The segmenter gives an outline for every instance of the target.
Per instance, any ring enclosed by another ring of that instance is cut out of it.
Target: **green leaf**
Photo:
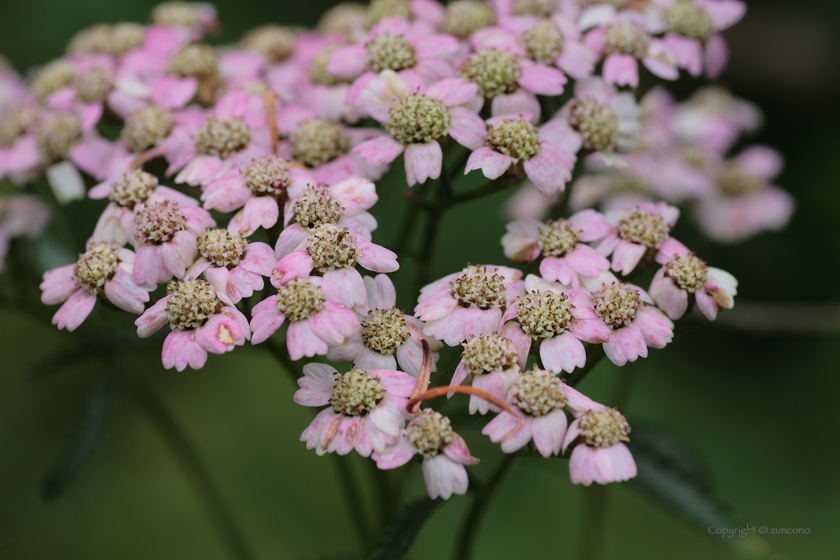
[[[370,555],[370,560],[395,560],[402,557],[410,548],[417,534],[431,515],[442,502],[441,500],[432,500],[428,498],[423,498],[410,504],[405,508],[396,521],[389,525],[378,546]]]
[[[42,488],[43,499],[47,502],[51,502],[58,498],[77,478],[97,449],[107,426],[113,406],[115,387],[113,379],[109,376],[104,376],[95,384],[89,397],[84,415],[71,441],[55,467],[45,476]]]
[[[634,423],[629,446],[638,469],[638,476],[631,480],[631,485],[693,526],[703,533],[720,541],[742,558],[768,558],[769,551],[766,542],[756,535],[738,536],[727,538],[709,532],[709,527],[722,528],[746,527],[746,524],[733,518],[725,507],[712,493],[711,483],[704,463],[692,449],[663,430],[643,424]]]

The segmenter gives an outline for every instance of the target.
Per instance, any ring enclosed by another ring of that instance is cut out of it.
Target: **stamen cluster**
[[[151,174],[138,169],[132,169],[123,174],[118,180],[113,183],[109,195],[110,200],[125,208],[133,209],[135,205],[145,202],[158,186],[159,184],[157,177]]]
[[[170,241],[177,232],[185,229],[186,223],[183,215],[178,205],[168,200],[164,200],[139,207],[135,212],[135,238],[142,243],[164,243]]]
[[[518,88],[517,81],[520,76],[519,61],[516,56],[506,51],[491,48],[478,51],[467,60],[462,70],[462,76],[469,81],[479,86],[479,94],[485,97],[490,98],[506,93],[513,93]]]
[[[507,119],[495,124],[491,124],[488,128],[488,146],[496,151],[510,156],[514,165],[522,161],[528,161],[540,153],[540,137],[538,128],[525,119],[520,117],[515,119]]]
[[[490,373],[494,371],[509,371],[515,368],[519,362],[514,345],[509,339],[501,337],[496,334],[489,335],[478,335],[463,344],[464,348],[462,356],[462,362],[468,373],[475,376]]]
[[[195,136],[196,149],[199,154],[213,156],[225,159],[231,155],[246,148],[251,141],[251,131],[247,124],[240,118],[236,117],[225,119],[219,117],[211,116],[204,121]]]
[[[593,447],[609,447],[618,443],[629,441],[629,434],[631,429],[624,416],[619,413],[615,408],[599,408],[588,412],[580,420],[581,434],[586,445]]]
[[[355,237],[346,229],[336,225],[327,223],[319,226],[311,233],[307,243],[307,251],[313,260],[315,268],[323,272],[341,268],[348,268],[354,266],[357,261],[357,251],[355,245]]]
[[[506,306],[504,277],[496,271],[489,272],[485,266],[473,266],[469,267],[451,283],[453,295],[462,307],[475,307],[480,309],[501,308]]]
[[[292,157],[310,167],[317,167],[334,160],[348,152],[351,146],[351,140],[340,124],[327,119],[316,118],[302,122],[289,138],[292,150]]]
[[[550,291],[540,292],[536,291],[519,298],[520,305],[517,314],[517,319],[524,332],[536,340],[557,336],[566,332],[571,326],[573,318],[572,312],[573,306],[568,300],[567,296]]]
[[[367,414],[381,402],[385,395],[381,382],[363,370],[354,369],[344,374],[339,374],[335,376],[336,383],[331,392],[330,404],[335,412],[347,416],[362,416]]]
[[[606,324],[614,330],[624,327],[630,324],[636,316],[637,311],[643,306],[638,290],[627,283],[615,283],[604,286],[593,294],[594,309]]]
[[[97,243],[88,245],[86,253],[82,254],[74,267],[74,279],[77,285],[91,295],[101,294],[106,281],[112,279],[120,262],[118,250],[115,246],[105,243]]]
[[[397,348],[408,340],[409,332],[404,315],[400,309],[395,307],[387,309],[374,309],[369,312],[367,318],[361,323],[362,329],[362,338],[365,346],[381,354],[388,355],[393,354]]]
[[[391,108],[385,127],[393,138],[404,145],[427,143],[447,135],[450,126],[451,118],[443,104],[439,101],[418,93],[416,93],[396,102]]]
[[[565,407],[567,401],[563,382],[555,374],[535,367],[531,370],[523,372],[516,380],[511,390],[512,399],[514,403],[521,411],[529,416],[535,417],[544,416]]]
[[[176,281],[170,285],[170,294],[166,309],[166,314],[171,328],[181,330],[200,328],[214,315],[220,313],[224,305],[218,297],[215,289],[207,281],[198,279]]]
[[[592,97],[585,97],[573,102],[569,118],[569,123],[572,128],[581,134],[584,148],[592,151],[606,150],[614,146],[618,138],[618,122],[616,112],[610,107],[600,103]]]
[[[668,239],[670,227],[659,214],[636,209],[626,216],[622,218],[618,225],[618,233],[621,238],[630,242],[643,245],[649,248],[658,248],[662,243]]]
[[[203,236],[199,238],[198,243],[199,252],[217,267],[223,267],[230,268],[236,266],[244,256],[248,243],[247,239],[241,232],[232,232],[227,229],[208,229]]]
[[[325,299],[321,288],[306,279],[293,279],[279,288],[276,303],[278,309],[289,321],[294,322],[306,320],[322,310]]]
[[[131,114],[126,120],[120,137],[125,147],[129,152],[136,153],[143,152],[157,146],[162,140],[168,136],[175,124],[173,112],[156,105],[150,105]]]
[[[449,419],[438,412],[431,409],[422,409],[409,424],[406,430],[406,439],[424,459],[430,459],[440,454],[446,446],[453,442],[455,434],[453,430]]]

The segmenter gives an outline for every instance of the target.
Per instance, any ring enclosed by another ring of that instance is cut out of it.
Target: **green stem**
[[[593,369],[596,367],[605,356],[603,344],[594,344],[588,350],[586,364],[581,368],[576,369],[565,377],[566,382],[569,386],[574,387],[581,382],[584,377]]]
[[[476,492],[472,503],[465,516],[459,537],[453,552],[453,560],[469,560],[481,522],[490,500],[509,469],[512,465],[516,456],[506,454],[487,483],[481,486]]]
[[[339,485],[344,495],[345,501],[351,518],[362,546],[366,549],[371,549],[374,544],[374,536],[369,527],[366,518],[361,508],[362,500],[358,486],[350,470],[350,466],[346,457],[342,457],[334,453],[330,453],[337,474],[339,478]]]
[[[395,498],[388,476],[388,472],[379,469],[374,460],[364,460],[365,464],[377,497],[378,515],[381,528],[383,529],[389,525],[394,516],[394,509],[398,503]]]
[[[163,402],[147,383],[122,374],[119,379],[128,390],[176,457],[204,503],[206,509],[219,529],[220,535],[228,548],[231,557],[237,560],[255,560],[256,556],[238,527],[201,459],[189,440]]]
[[[598,560],[602,556],[605,528],[605,518],[607,506],[607,487],[595,484],[584,489],[583,507],[581,517],[581,526],[579,550],[579,560]]]

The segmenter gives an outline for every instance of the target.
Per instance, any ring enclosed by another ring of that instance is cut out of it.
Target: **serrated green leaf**
[[[379,546],[370,554],[370,560],[395,560],[401,558],[410,548],[417,534],[442,501],[425,498],[411,503],[405,508],[396,521],[389,526],[380,541]]]
[[[55,467],[45,476],[42,488],[43,499],[47,502],[53,501],[63,494],[67,489],[77,478],[97,449],[108,424],[113,406],[115,387],[113,379],[108,375],[95,384],[89,397],[84,415],[72,439]]]

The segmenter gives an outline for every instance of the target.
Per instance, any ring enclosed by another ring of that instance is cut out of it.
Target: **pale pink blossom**
[[[594,279],[586,279],[583,284],[591,293],[591,299],[595,312],[611,330],[608,341],[603,344],[606,356],[619,367],[640,357],[646,358],[648,354],[648,347],[660,349],[672,341],[674,325],[672,321],[654,305],[652,298],[643,290],[635,285],[618,281],[610,272],[604,272]]]
[[[137,253],[133,272],[135,281],[140,284],[154,285],[168,281],[174,277],[183,279],[187,269],[195,261],[198,251],[198,237],[202,236],[207,228],[215,226],[215,222],[207,211],[196,206],[184,205],[165,199],[160,201],[135,207],[135,239],[137,243]]]
[[[480,148],[486,136],[485,122],[472,111],[462,106],[476,96],[477,86],[459,78],[446,78],[427,87],[420,81],[413,83],[404,79],[391,70],[386,70],[369,82],[359,96],[359,104],[372,117],[385,125],[391,134],[367,141],[355,147],[354,151],[373,165],[386,165],[405,152],[405,166],[408,186],[440,177],[443,161],[442,151],[438,140],[450,136],[463,146],[473,150]]]
[[[464,465],[476,465],[480,460],[471,456],[464,439],[452,430],[449,419],[430,409],[423,409],[409,423],[407,428],[402,430],[396,444],[388,447],[383,451],[372,455],[379,468],[384,470],[396,468],[405,464],[418,454],[422,456],[422,471],[428,495],[432,499],[438,498],[449,499],[453,494],[462,495],[466,493],[468,486],[468,476]]]
[[[387,275],[381,274],[374,277],[364,277],[367,298],[365,304],[354,308],[362,321],[349,337],[341,345],[331,345],[326,358],[335,361],[353,362],[354,366],[363,369],[399,369],[415,377],[420,373],[423,354],[420,340],[425,338],[432,351],[432,371],[436,371],[436,364],[439,357],[438,350],[443,346],[440,342],[423,334],[423,323],[414,317],[405,314],[396,307],[396,292],[393,283]]]
[[[507,233],[501,239],[505,255],[516,263],[532,262],[541,257],[540,266],[540,275],[547,280],[559,282],[576,288],[580,286],[579,276],[595,277],[599,272],[609,270],[610,263],[607,259],[586,243],[594,242],[606,236],[612,229],[601,213],[588,209],[577,212],[567,219],[562,219],[546,223],[533,219],[525,218],[506,224]]]
[[[144,303],[149,301],[149,292],[154,289],[154,285],[142,285],[135,282],[132,275],[132,270],[135,254],[130,250],[105,243],[89,243],[87,249],[76,263],[45,271],[40,288],[42,290],[41,301],[48,305],[63,304],[53,317],[52,324],[61,329],[72,331],[79,327],[92,311],[97,299],[101,298],[119,308],[132,313],[139,314],[143,313]]]
[[[699,309],[709,320],[715,320],[720,309],[732,309],[737,291],[738,281],[729,273],[717,268],[707,266],[705,262],[698,258],[679,242],[672,238],[664,243],[657,254],[656,261],[663,265],[654,277],[649,292],[656,305],[672,319],[676,320],[682,317],[688,309],[689,300],[693,295]]]
[[[357,366],[343,375],[327,364],[310,363],[303,367],[304,376],[298,379],[299,390],[294,394],[294,400],[297,404],[313,407],[328,406],[318,414],[301,435],[300,441],[306,442],[307,449],[314,449],[318,455],[333,452],[343,456],[355,449],[363,458],[386,450],[386,446],[394,444],[410,415],[406,411],[406,405],[416,383],[414,378],[400,371],[385,369],[365,369]]]
[[[679,217],[679,209],[664,203],[643,202],[632,210],[618,210],[607,212],[605,216],[612,228],[595,248],[600,253],[605,256],[612,256],[611,269],[626,275],[633,271],[644,256],[652,257],[662,244],[670,238],[670,232]]]
[[[490,334],[499,330],[503,313],[516,298],[523,293],[524,285],[521,271],[507,267],[485,266],[477,266],[473,265],[455,273],[450,274],[422,288],[415,311],[415,316],[425,322],[424,333],[444,342],[450,346],[455,346],[473,336],[481,334]]]
[[[200,39],[207,33],[215,33],[219,27],[216,8],[212,3],[174,1],[161,3],[154,7],[150,17],[153,27],[157,26],[180,33],[184,33],[189,40],[196,41]]]
[[[364,305],[366,298],[365,284],[360,274],[355,267],[357,263],[367,270],[374,272],[392,272],[398,269],[397,257],[395,253],[335,224],[326,223],[315,228],[309,233],[304,246],[282,257],[272,271],[271,282],[277,288],[294,279],[307,278],[315,271],[323,277],[322,288],[327,299],[341,303],[351,308]]]
[[[502,318],[502,323],[508,323],[503,332],[521,348],[524,355],[529,353],[533,345],[537,345],[541,362],[546,369],[558,373],[562,371],[569,373],[586,364],[586,352],[582,342],[593,344],[607,342],[611,334],[610,330],[595,310],[591,292],[585,289],[569,289],[559,283],[551,282],[530,274],[525,280],[525,294],[512,303]]]
[[[675,108],[669,123],[680,142],[694,146],[708,152],[722,155],[729,150],[743,133],[755,133],[764,121],[761,110],[752,103],[736,97],[720,86],[710,86],[699,90],[688,100]]]
[[[312,277],[307,279],[298,279],[288,282],[280,287],[277,295],[268,297],[254,307],[252,311],[251,328],[253,332],[252,344],[258,344],[268,339],[288,318],[289,325],[286,337],[286,346],[292,360],[326,354],[330,345],[340,345],[359,327],[359,317],[350,309],[334,301],[329,300],[321,289],[321,278]]]
[[[629,441],[630,427],[625,418],[615,409],[608,408],[578,393],[575,406],[568,405],[576,419],[568,427],[563,444],[564,454],[571,445],[575,445],[569,458],[569,470],[572,483],[588,486],[595,482],[602,485],[629,480],[637,476],[637,468],[631,453],[624,442]]]
[[[531,183],[547,198],[552,198],[565,190],[566,183],[571,179],[572,171],[577,160],[575,155],[564,148],[541,136],[540,131],[523,115],[505,115],[488,120],[488,134],[485,141],[485,145],[472,152],[465,168],[465,174],[475,169],[480,169],[486,178],[496,180],[512,168],[519,170],[521,166]]]
[[[46,204],[33,195],[20,194],[0,197],[0,272],[3,269],[5,258],[13,239],[22,237],[35,238],[41,235],[46,227],[50,217],[50,211]]]

